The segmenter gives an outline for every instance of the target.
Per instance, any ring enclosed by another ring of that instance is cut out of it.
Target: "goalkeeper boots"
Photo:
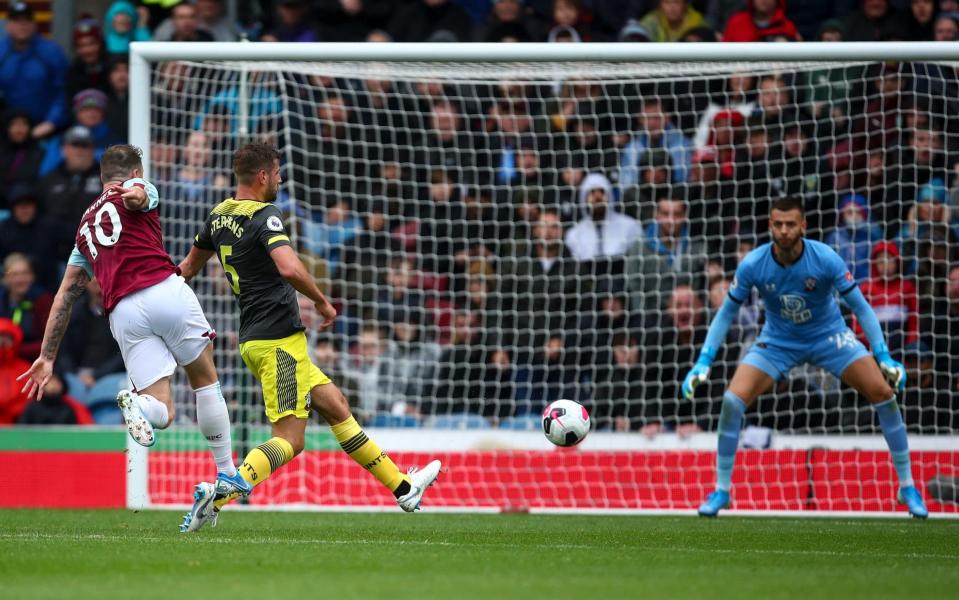
[[[709,495],[704,503],[698,508],[698,515],[706,517],[715,517],[720,510],[727,508],[730,504],[730,495],[728,491],[716,490]]]
[[[910,514],[915,518],[924,519],[928,517],[928,510],[924,503],[920,494],[915,486],[909,486],[900,488],[897,497],[897,501],[901,504],[906,505]]]
[[[435,460],[427,464],[421,471],[415,467],[411,467],[408,471],[410,478],[410,492],[396,499],[399,505],[405,512],[413,512],[419,508],[422,498],[428,487],[434,483],[439,474],[441,466],[441,461]]]
[[[196,531],[203,527],[206,523],[210,523],[212,527],[215,527],[218,513],[215,509],[214,502],[216,498],[216,490],[214,485],[206,482],[201,482],[195,486],[195,490],[193,494],[194,503],[190,510],[184,517],[183,523],[179,527],[180,533],[188,533]]]
[[[127,427],[129,434],[136,442],[142,446],[149,447],[154,445],[155,441],[155,435],[153,426],[144,415],[137,401],[134,393],[129,390],[121,390],[117,396],[117,404],[121,411],[122,416]]]

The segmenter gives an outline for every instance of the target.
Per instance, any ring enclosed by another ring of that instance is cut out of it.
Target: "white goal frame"
[[[439,44],[428,43],[384,44],[359,43],[133,42],[130,47],[129,142],[141,148],[145,177],[151,174],[150,96],[152,71],[156,63],[166,61],[221,61],[400,62],[452,62],[461,61],[538,63],[543,62],[622,62],[698,62],[721,63],[776,62],[922,61],[959,62],[959,42],[847,43],[758,44],[748,43],[688,44],[662,43],[620,44],[503,44],[495,43]],[[638,434],[598,434],[591,437],[611,440],[612,447],[633,447],[638,450],[715,448],[715,433],[697,434],[686,440],[669,433],[650,441]],[[797,436],[776,434],[776,448],[885,449],[885,443],[880,435],[835,436]],[[127,438],[127,507],[131,509],[156,508],[150,502],[147,483],[148,451]],[[746,516],[835,517],[865,516],[906,517],[905,513],[882,513],[825,511],[733,511],[729,513]],[[693,515],[695,511],[663,510],[532,509],[536,513],[628,514]],[[926,437],[911,435],[911,450],[953,450],[959,447],[959,435]],[[271,507],[267,510],[358,510],[354,507],[296,506]],[[391,430],[380,430],[374,434],[378,439],[389,438]],[[933,514],[937,517],[959,518],[959,513]],[[492,512],[488,507],[479,507],[469,512]],[[240,113],[246,110],[241,98]]]

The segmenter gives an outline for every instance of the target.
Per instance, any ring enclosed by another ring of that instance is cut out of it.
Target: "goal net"
[[[320,334],[310,302],[300,302],[313,357],[346,394],[357,418],[402,469],[440,457],[447,471],[426,499],[430,507],[477,510],[597,509],[602,511],[695,508],[713,488],[717,421],[724,388],[763,324],[763,306],[755,296],[742,307],[708,379],[689,402],[678,389],[745,253],[766,241],[770,200],[788,195],[804,199],[809,237],[835,246],[872,304],[910,383],[899,399],[910,435],[916,485],[956,476],[959,418],[955,335],[959,335],[959,267],[955,268],[959,199],[954,189],[959,78],[952,64],[941,62],[560,62],[324,61],[320,45],[313,61],[261,61],[247,44],[241,60],[170,60],[152,62],[147,105],[132,105],[132,119],[149,122],[148,173],[160,191],[164,234],[173,259],[183,258],[209,209],[232,193],[231,155],[246,140],[266,140],[281,150],[283,183],[279,198],[295,248],[340,313],[333,330]],[[865,401],[819,367],[798,366],[748,412],[733,480],[735,509],[768,511],[894,511],[896,480],[875,414]],[[266,507],[390,507],[393,498],[339,448],[325,424],[315,418],[304,453],[257,489],[249,503]],[[235,424],[233,436],[238,456],[270,436],[259,389],[238,355],[238,311],[219,265],[213,260],[194,285],[217,336],[215,359]],[[214,477],[213,463],[195,426],[192,393],[179,379],[177,424],[163,432],[148,458],[148,504],[186,504],[192,484]],[[560,397],[577,400],[591,412],[593,431],[574,449],[555,449],[542,437],[542,408]],[[954,512],[957,506],[928,497],[932,511]]]

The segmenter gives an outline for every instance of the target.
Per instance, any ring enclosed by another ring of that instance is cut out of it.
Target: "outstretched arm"
[[[846,303],[852,309],[868,339],[872,351],[883,373],[894,387],[901,391],[905,388],[906,374],[903,365],[892,359],[885,341],[881,326],[873,310],[858,287],[858,285],[843,295]]]
[[[270,255],[282,277],[287,281],[299,292],[303,294],[313,301],[317,309],[324,319],[319,329],[324,330],[333,324],[337,312],[318,287],[290,245],[283,245],[274,248],[270,251]]]
[[[54,363],[61,343],[66,332],[73,306],[76,300],[85,290],[90,277],[84,268],[72,264],[67,266],[61,285],[54,299],[46,326],[41,349],[41,353],[30,369],[19,376],[18,380],[27,379],[22,390],[38,400],[42,397],[44,387],[51,377]]]
[[[215,254],[213,250],[206,250],[193,246],[188,254],[178,266],[181,275],[188,281],[201,271],[205,265]]]
[[[695,365],[686,376],[682,385],[682,393],[686,399],[691,399],[697,386],[708,378],[711,365],[716,356],[719,347],[724,341],[729,329],[739,310],[740,304],[728,295],[723,304],[710,325],[705,342]]]

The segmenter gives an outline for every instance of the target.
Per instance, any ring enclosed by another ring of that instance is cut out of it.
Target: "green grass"
[[[739,518],[540,516],[525,515],[224,513],[219,527],[188,535],[177,534],[178,515],[170,512],[0,510],[0,598],[217,598],[444,599],[675,598],[870,598],[953,598],[959,586],[959,521]]]

